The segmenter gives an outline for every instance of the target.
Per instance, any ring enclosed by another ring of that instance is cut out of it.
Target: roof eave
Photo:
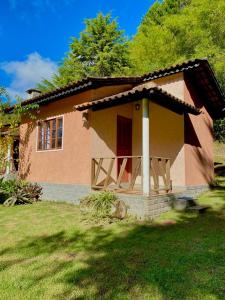
[[[108,97],[98,100],[75,106],[75,110],[82,111],[89,109],[91,109],[94,111],[100,110],[108,108],[115,106],[123,105],[128,103],[137,101],[143,98],[146,98],[155,103],[167,108],[176,113],[180,114],[189,113],[194,115],[198,115],[201,113],[198,109],[191,105],[185,103],[181,100],[175,97],[160,89],[155,87],[148,89],[144,88],[143,90],[133,90],[118,94],[112,97]]]

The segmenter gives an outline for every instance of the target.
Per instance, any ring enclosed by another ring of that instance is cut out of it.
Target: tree
[[[189,1],[173,0],[165,0],[160,2],[157,1],[149,10],[142,22],[135,37],[130,44],[130,58],[132,62],[132,74],[141,74],[165,67],[191,59],[198,58],[203,58],[207,57],[212,65],[223,90],[225,92],[225,28],[224,24],[225,6],[224,0],[210,1],[212,0],[193,0]],[[217,137],[223,134],[221,123],[224,123],[224,119],[215,123],[215,134]]]
[[[221,142],[225,143],[225,118],[223,119],[217,120],[214,122],[214,126],[215,138],[217,140],[220,142]]]
[[[117,21],[112,19],[110,14],[104,15],[100,12],[95,19],[86,19],[85,22],[86,27],[80,34],[80,38],[72,38],[72,42],[70,45],[70,49],[58,70],[57,74],[54,75],[50,81],[46,80],[42,81],[37,87],[43,91],[46,91],[72,82],[83,78],[89,76],[103,77],[106,76],[114,76],[128,73],[130,65],[128,57],[128,44],[123,31],[119,30]]]
[[[133,64],[132,73],[138,74],[152,71],[157,68],[161,68],[190,59],[203,57],[207,57],[214,67],[218,77],[223,87],[225,87],[225,75],[223,71],[225,66],[225,29],[224,25],[225,3],[223,0],[212,1],[210,0],[194,0],[190,1],[172,0],[163,0],[165,1],[155,3],[149,10],[140,26],[136,35],[130,45],[130,57]]]

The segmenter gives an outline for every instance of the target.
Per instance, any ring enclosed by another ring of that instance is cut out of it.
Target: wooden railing
[[[118,156],[116,157],[106,157],[94,158],[92,159],[91,176],[91,185],[92,189],[101,190],[111,190],[142,191],[142,156]],[[170,176],[170,170],[171,160],[170,158],[156,157],[150,157],[150,169],[151,181],[152,185],[151,190],[156,193],[163,191],[167,192],[171,191],[172,187]]]

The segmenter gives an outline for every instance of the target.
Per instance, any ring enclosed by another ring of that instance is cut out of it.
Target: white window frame
[[[64,149],[64,115],[55,115],[57,116],[52,116],[44,119],[38,120],[36,123],[36,152],[39,153],[45,152],[43,153],[50,152],[63,151]],[[57,149],[47,149],[39,150],[38,147],[39,131],[39,122],[43,122],[48,121],[53,119],[57,119],[58,118],[62,118],[62,147]]]

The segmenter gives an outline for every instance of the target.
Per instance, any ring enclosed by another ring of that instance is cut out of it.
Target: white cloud
[[[0,69],[4,71],[8,75],[12,78],[11,83],[7,88],[11,96],[14,97],[18,95],[25,98],[26,93],[24,92],[28,89],[33,87],[44,78],[48,79],[56,72],[57,68],[57,64],[53,61],[48,58],[43,58],[39,53],[35,52],[28,55],[26,60],[22,61],[13,61],[0,63]]]

